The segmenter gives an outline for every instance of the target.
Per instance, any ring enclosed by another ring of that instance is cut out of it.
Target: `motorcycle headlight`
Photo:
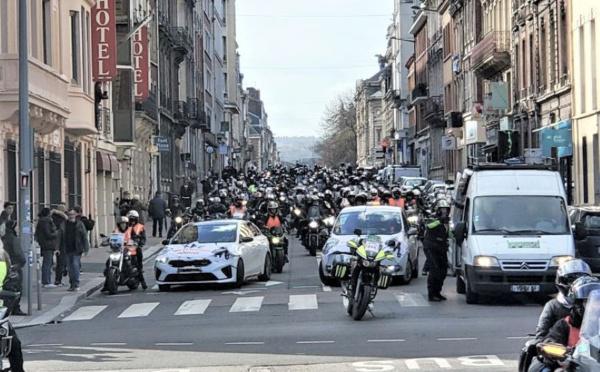
[[[311,221],[308,226],[313,229],[316,229],[318,227],[318,223],[315,221]]]
[[[282,202],[284,202],[286,200],[285,197],[281,196],[280,198],[279,196],[279,201]]]
[[[574,257],[567,255],[563,256],[555,256],[551,259],[550,266],[555,267],[557,267],[570,260]]]
[[[376,266],[376,262],[374,261],[372,261],[364,259],[362,261],[362,265],[366,268],[371,268]]]
[[[179,216],[175,218],[175,222],[176,224],[180,224],[184,222],[183,221],[182,217],[179,217]]]
[[[243,206],[246,206],[248,202],[246,201],[248,200],[243,200],[242,203]]]
[[[410,224],[414,225],[418,224],[419,220],[419,217],[415,215],[411,215],[413,216],[409,216],[407,219]]]
[[[276,245],[280,244],[281,240],[279,237],[272,237],[271,240],[272,244]]]
[[[112,253],[109,255],[109,259],[112,261],[119,261],[121,258],[122,253]]]
[[[300,216],[301,212],[299,209],[294,209],[293,211],[294,215],[299,216]]]
[[[485,268],[494,267],[498,267],[500,266],[498,261],[496,257],[490,256],[476,256],[474,259],[474,266],[484,267]]]
[[[158,256],[155,261],[158,263],[162,263],[164,264],[168,263],[168,257],[166,256]]]
[[[325,218],[323,221],[326,226],[333,226],[333,225],[335,221],[334,217],[330,216],[330,217]]]

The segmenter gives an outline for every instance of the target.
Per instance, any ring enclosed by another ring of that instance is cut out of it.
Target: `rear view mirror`
[[[407,235],[410,236],[412,236],[417,235],[418,231],[417,228],[413,227],[412,227],[407,231]]]
[[[462,245],[462,243],[464,240],[466,236],[466,225],[464,222],[460,222],[455,225],[454,232],[454,234],[455,240],[458,245]]]
[[[243,243],[249,243],[254,241],[253,237],[245,236],[244,236],[240,238],[240,242]]]
[[[393,248],[397,247],[396,246],[396,241],[394,240],[388,240],[390,241],[386,241],[388,242],[386,243],[388,247]]]
[[[577,222],[579,223],[575,223],[574,227],[574,238],[577,240],[584,240],[587,236],[587,232],[584,226],[581,222]]]

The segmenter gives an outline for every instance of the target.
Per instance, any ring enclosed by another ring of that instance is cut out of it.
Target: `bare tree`
[[[326,110],[321,125],[323,130],[323,134],[315,148],[315,152],[321,157],[321,161],[326,165],[331,166],[335,166],[344,163],[356,164],[356,144],[357,138],[356,109],[354,101],[354,92],[352,91],[345,94],[339,95],[330,105]]]

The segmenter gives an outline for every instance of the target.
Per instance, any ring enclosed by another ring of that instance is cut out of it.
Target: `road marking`
[[[225,343],[225,345],[261,345],[266,344],[263,342],[227,342],[229,343]]]
[[[130,306],[121,313],[117,318],[124,318],[143,317],[147,316],[160,304],[157,302],[150,302],[148,303],[144,303],[134,304]]]
[[[274,281],[270,281],[272,280],[265,282],[265,287],[268,287],[278,285],[283,283],[284,282]]]
[[[248,290],[236,291],[232,291],[222,292],[221,294],[225,295],[226,294],[240,295],[244,295],[259,292],[259,290],[257,289],[255,290]]]
[[[158,290],[159,289],[158,284],[156,284],[150,289],[154,290]]]
[[[330,286],[322,285],[322,290],[325,292],[331,292],[332,290],[332,288]]]
[[[233,305],[230,308],[229,312],[246,312],[259,311],[261,307],[264,296],[259,296],[257,297],[247,297],[237,298]]]
[[[201,300],[192,300],[183,302],[174,315],[194,315],[203,314],[211,303],[211,299],[205,299]]]
[[[463,338],[439,338],[436,340],[441,341],[466,341],[477,340],[477,338],[472,338],[467,337]]]
[[[427,300],[423,296],[422,294],[416,293],[403,293],[395,296],[402,307],[421,307],[430,306]]]
[[[91,320],[92,319],[105,309],[107,305],[101,306],[84,306],[78,309],[68,316],[63,319],[63,321]]]
[[[506,337],[506,339],[527,339],[534,338],[534,336],[508,336],[510,337]]]
[[[407,340],[403,339],[376,339],[372,340],[367,340],[368,343],[385,343],[400,342],[404,342]]]
[[[156,343],[153,345],[158,346],[190,346],[194,344],[191,342],[166,342],[164,343]]]
[[[334,341],[326,340],[328,341],[299,341],[295,343],[297,344],[332,344],[336,342]]]
[[[309,294],[307,295],[290,295],[289,299],[288,308],[290,310],[303,310],[318,309],[317,297],[316,294]]]
[[[60,346],[64,346],[64,344],[29,344],[31,345],[27,345],[27,347],[47,347]]]
[[[320,286],[305,285],[303,286],[296,286],[291,288],[294,289],[302,289],[313,288],[317,288]]]
[[[100,342],[98,343],[90,343],[90,346],[123,346],[127,345],[127,343],[121,342]]]

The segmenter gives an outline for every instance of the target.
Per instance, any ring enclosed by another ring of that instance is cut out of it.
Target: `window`
[[[540,91],[545,91],[547,87],[546,88],[547,77],[546,79],[547,73],[547,53],[546,46],[547,48],[546,37],[547,37],[546,32],[546,27],[542,24],[540,35],[540,51],[539,49],[540,56]]]
[[[597,69],[595,68],[596,64],[596,52],[595,50],[596,46],[596,42],[595,21],[593,18],[590,22],[590,33],[591,45],[590,52],[591,50],[590,56],[591,60],[589,65],[594,66],[591,70],[591,98],[592,102],[591,103],[591,109],[596,111],[597,107],[597,78],[596,73]]]
[[[50,0],[49,0],[42,0],[42,22],[43,44],[43,62],[47,65],[52,65],[52,50],[51,46],[52,36],[51,2]]]
[[[76,84],[80,84],[80,67],[79,63],[80,47],[79,20],[79,12],[70,11],[70,16],[71,38],[71,47],[72,79],[72,83]]]
[[[586,94],[586,74],[585,47],[584,27],[580,25],[579,30],[579,60],[580,66],[579,70],[581,75],[579,79],[580,91],[580,113],[584,113],[586,110]],[[587,201],[587,195],[586,197],[586,203]]]
[[[551,10],[549,13],[549,49],[548,53],[549,63],[549,69],[550,75],[549,73],[548,85],[553,84],[557,82],[556,73],[556,24],[554,12]]]

